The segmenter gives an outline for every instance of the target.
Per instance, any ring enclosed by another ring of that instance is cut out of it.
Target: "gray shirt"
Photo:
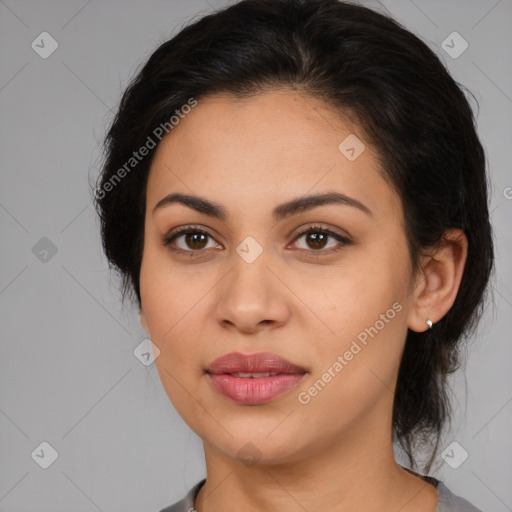
[[[424,476],[423,478],[435,485],[438,490],[438,503],[436,508],[436,512],[483,512],[474,506],[465,499],[454,494],[440,481],[432,477]],[[166,508],[158,512],[195,512],[194,505],[195,499],[200,489],[207,480],[203,479],[194,486],[189,491],[183,499]]]

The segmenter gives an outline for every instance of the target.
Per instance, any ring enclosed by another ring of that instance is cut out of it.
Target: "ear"
[[[447,313],[455,301],[462,277],[467,256],[467,238],[462,230],[453,228],[446,231],[439,245],[432,249],[430,253],[421,256],[421,268],[417,275],[413,295],[413,299],[408,318],[408,328],[414,331],[421,332],[429,328],[426,322],[428,318],[435,324]]]
[[[143,311],[143,309],[141,307],[139,314],[141,326],[148,332],[149,332],[147,321],[145,314]]]

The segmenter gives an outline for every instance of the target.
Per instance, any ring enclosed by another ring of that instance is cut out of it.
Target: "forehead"
[[[164,151],[170,145],[175,147],[170,151],[179,152],[180,146],[185,153],[192,146],[201,151],[187,157],[202,157],[210,162],[218,156],[225,160],[229,155],[234,159],[246,161],[248,156],[258,153],[258,161],[296,160],[304,153],[314,154],[327,151],[338,156],[337,146],[344,137],[359,130],[353,122],[321,101],[298,91],[290,90],[273,90],[252,95],[246,98],[238,98],[230,94],[220,93],[201,98],[189,114],[185,115],[161,143],[158,152]]]
[[[217,94],[201,98],[193,109],[181,119],[163,139],[153,160],[148,181],[147,200],[149,209],[165,194],[174,191],[215,197],[219,202],[248,201],[269,205],[287,198],[328,190],[336,190],[356,198],[378,213],[388,209],[397,212],[398,203],[396,195],[382,176],[377,154],[356,123],[322,101],[297,91],[279,90],[258,94],[245,99],[226,94]],[[360,154],[355,159],[346,157],[354,154],[344,152],[349,144]]]

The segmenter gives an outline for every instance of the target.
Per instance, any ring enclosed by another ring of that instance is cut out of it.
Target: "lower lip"
[[[229,374],[208,374],[213,384],[214,388],[226,397],[237,403],[247,405],[253,405],[262,404],[270,401],[297,386],[305,374],[280,374],[273,376],[255,378],[235,377]]]

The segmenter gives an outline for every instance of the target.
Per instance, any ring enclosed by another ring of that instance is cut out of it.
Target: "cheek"
[[[193,424],[198,421],[193,416],[202,412],[194,410],[197,399],[201,394],[198,387],[202,370],[200,358],[202,351],[200,346],[201,332],[204,328],[204,322],[198,319],[202,304],[200,300],[208,290],[204,279],[188,279],[183,274],[162,270],[162,263],[151,258],[149,254],[141,266],[140,282],[142,306],[147,320],[151,340],[160,349],[160,354],[155,361],[155,365],[167,396],[180,415]],[[191,396],[196,398],[191,401]]]
[[[328,380],[330,375],[321,376],[327,372],[335,373],[332,388],[343,388],[343,395],[348,391],[353,396],[365,396],[375,386],[374,393],[384,383],[390,387],[397,372],[407,330],[407,316],[408,260],[405,246],[394,253],[387,253],[375,244],[374,250],[365,250],[324,282],[324,293],[309,295],[307,301],[318,307],[319,315],[332,332],[325,331],[323,337],[314,337],[309,341],[316,360],[321,362],[316,369],[314,377]],[[303,282],[303,293],[307,294],[308,284]]]
[[[298,392],[303,394],[297,397],[304,413],[304,422],[310,424],[312,428],[321,425],[334,433],[345,427],[376,407],[380,403],[385,403],[389,408],[393,398],[394,383],[398,372],[406,331],[405,308],[394,291],[393,283],[382,281],[376,286],[370,281],[364,293],[357,284],[346,284],[344,291],[358,292],[348,300],[343,292],[335,296],[339,305],[330,309],[326,321],[336,334],[309,339],[311,360],[316,362],[313,372]]]
[[[334,271],[331,276],[324,281],[323,293],[315,293],[311,295],[311,302],[318,305],[322,314],[326,316],[326,321],[337,335],[353,337],[366,328],[374,325],[386,311],[390,310],[388,315],[383,319],[386,326],[401,322],[401,316],[397,314],[398,307],[392,308],[393,304],[397,302],[404,306],[408,282],[401,269],[407,268],[405,262],[400,262],[397,258],[369,252],[365,254],[361,251],[349,263]],[[303,287],[303,293],[307,294],[307,288],[312,286],[304,282]],[[394,321],[386,322],[389,318]]]
[[[161,351],[160,360],[171,362],[173,368],[188,364],[193,360],[194,341],[200,336],[202,322],[197,321],[197,317],[201,310],[201,299],[205,297],[211,287],[209,277],[195,275],[185,270],[181,271],[169,268],[169,259],[164,258],[154,250],[148,250],[144,255],[141,267],[140,278],[140,287],[142,307],[147,320],[149,332],[153,342]]]

